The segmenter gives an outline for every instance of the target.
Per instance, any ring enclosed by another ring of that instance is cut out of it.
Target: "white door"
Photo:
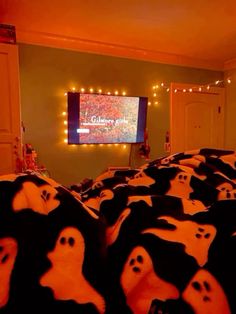
[[[18,53],[18,49],[16,45],[8,44],[0,44],[0,175],[3,174],[18,172],[19,168],[19,161],[22,155],[21,150],[21,128],[20,109],[19,86],[19,76]]]
[[[194,85],[194,89],[190,92],[193,85],[173,83],[171,85],[171,97],[170,120],[170,145],[171,153],[181,152],[199,148],[224,148],[224,115],[225,93],[224,88],[212,87],[209,90],[206,88],[199,91],[198,86]]]

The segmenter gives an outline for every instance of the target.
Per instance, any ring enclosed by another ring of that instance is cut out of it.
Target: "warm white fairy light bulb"
[[[186,89],[174,89],[174,93],[176,93],[179,91],[181,91],[185,93],[187,92],[191,92],[190,93],[195,91],[202,92],[204,89],[211,90],[209,89],[215,85],[221,86],[219,85],[222,83],[226,83],[231,84],[231,82],[232,82],[230,77],[226,78],[228,79],[222,80],[217,80],[214,82],[209,83],[199,87],[200,86],[194,86],[190,88]],[[152,97],[157,97],[157,88],[162,87],[168,92],[170,91],[170,88],[163,82],[162,82],[158,85],[153,85],[152,88],[153,90]],[[156,104],[154,101],[153,104]],[[148,105],[150,105],[149,102]]]
[[[111,95],[111,92],[106,93],[109,95]]]
[[[152,105],[151,104],[150,100],[148,103],[148,106]]]
[[[116,95],[118,95],[118,91],[116,89],[115,94]]]
[[[91,88],[89,89],[90,93],[93,93],[94,89],[93,91],[93,88]]]
[[[68,130],[66,128],[64,131],[65,134],[68,134]]]
[[[68,143],[68,140],[66,139],[64,139],[64,143]]]
[[[67,92],[66,93],[65,91],[64,96],[67,96]]]
[[[102,93],[102,89],[100,89],[97,91],[101,94]]]
[[[77,89],[74,87],[72,87],[72,91],[75,91]]]
[[[84,90],[86,89],[82,88],[80,90],[82,93],[86,91]]]
[[[62,113],[63,116],[66,116],[66,112],[64,110]]]
[[[126,94],[125,90],[124,92],[123,90],[122,95],[125,96]]]
[[[63,121],[64,125],[67,125],[67,120],[65,120]]]

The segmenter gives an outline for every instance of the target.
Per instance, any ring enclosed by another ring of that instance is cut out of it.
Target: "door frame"
[[[174,124],[175,120],[175,113],[177,109],[178,111],[177,105],[174,101],[174,96],[177,89],[177,93],[178,92],[184,93],[184,88],[186,91],[186,93],[199,93],[208,95],[210,94],[214,94],[219,96],[219,102],[218,109],[221,115],[220,119],[221,121],[222,122],[218,124],[218,129],[221,135],[221,139],[219,139],[220,144],[221,148],[224,148],[225,140],[224,134],[225,130],[225,88],[220,87],[210,86],[210,88],[207,87],[207,85],[188,84],[182,83],[174,83],[174,82],[170,84],[170,153],[172,154],[177,152],[176,150],[176,146],[174,138],[175,138],[174,130],[175,130]],[[199,91],[199,88],[201,88],[201,91]]]
[[[1,102],[2,110],[6,108],[3,116],[4,122],[0,127],[0,142],[2,158],[1,157],[0,174],[14,173],[21,171],[22,153],[21,111],[20,104],[20,95],[19,72],[18,46],[10,44],[0,43],[0,54],[2,59],[5,63],[5,70],[0,78],[5,80],[5,86],[3,87],[4,95],[1,95]]]

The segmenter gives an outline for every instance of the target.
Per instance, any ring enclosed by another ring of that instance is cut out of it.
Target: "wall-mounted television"
[[[147,108],[148,98],[146,97],[141,97],[110,95],[90,93],[86,93],[68,92],[67,96],[68,104],[68,144],[98,144],[121,143],[140,143],[144,142],[144,137],[146,125]]]

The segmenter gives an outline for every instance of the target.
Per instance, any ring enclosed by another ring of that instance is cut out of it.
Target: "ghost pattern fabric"
[[[171,283],[163,279],[156,274],[153,264],[152,259],[146,250],[140,246],[136,246],[131,252],[124,266],[121,277],[121,285],[126,296],[127,303],[130,307],[134,313],[148,313],[152,301],[158,295],[160,300],[166,301],[168,299],[179,299],[179,290]],[[142,286],[142,289],[139,287]],[[138,301],[143,300],[140,302]]]
[[[4,307],[7,303],[9,298],[10,282],[11,274],[14,266],[15,260],[17,253],[17,243],[15,239],[6,237],[7,238],[1,238],[0,241],[0,284],[1,282],[0,291],[0,307]]]
[[[192,306],[196,314],[205,313],[213,313],[218,314],[222,313],[227,314],[231,313],[227,299],[223,290],[221,286],[211,273],[204,269],[199,269],[190,281],[183,293],[183,299]]]
[[[52,289],[55,299],[60,300],[74,300],[78,303],[85,304],[91,302],[95,305],[100,314],[105,312],[105,303],[103,298],[92,286],[84,276],[82,270],[84,259],[85,244],[83,237],[79,231],[79,230],[73,227],[66,227],[60,233],[53,251],[48,253],[48,258],[52,264],[51,268],[40,280],[40,285],[49,287]]]
[[[36,313],[131,314],[236,314],[236,209],[236,155],[234,151],[203,148],[198,150],[184,152],[156,159],[138,169],[105,172],[95,178],[88,187],[79,191],[73,189],[76,185],[65,187],[51,179],[35,173],[0,175],[0,314]]]
[[[33,173],[17,175],[0,176],[0,313],[93,313],[105,313],[106,308],[104,274],[105,227],[99,218],[99,213],[89,208],[79,200],[78,196],[51,179]]]
[[[112,307],[112,313],[133,313],[137,314],[152,313],[210,314],[219,313],[236,313],[236,260],[235,256],[236,242],[236,155],[234,151],[230,151],[204,148],[199,150],[185,152],[157,159],[141,167],[132,173],[124,172],[122,181],[122,171],[117,174],[107,172],[95,179],[93,187],[87,190],[85,195],[81,194],[81,199],[87,201],[96,195],[96,208],[105,219],[107,225],[106,230],[106,241],[108,261],[109,266],[107,270],[111,289],[117,293],[111,298],[116,305]],[[120,303],[116,300],[124,300],[126,306],[118,311]],[[119,179],[116,184],[110,184],[107,180],[108,176],[111,183]]]

